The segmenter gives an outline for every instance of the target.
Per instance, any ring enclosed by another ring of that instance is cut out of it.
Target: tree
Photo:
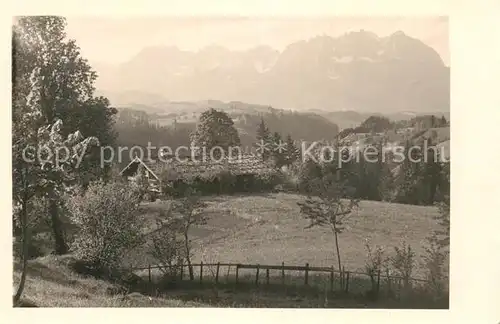
[[[335,246],[339,270],[342,269],[341,257],[340,252],[338,236],[344,229],[344,221],[351,215],[353,210],[357,205],[358,201],[353,199],[347,201],[343,200],[346,190],[342,182],[338,181],[338,175],[331,173],[317,179],[311,181],[312,186],[306,200],[298,203],[301,212],[311,223],[305,228],[310,228],[316,226],[326,227],[330,228],[335,240]]]
[[[271,138],[271,152],[270,157],[273,161],[274,165],[276,168],[280,168],[284,165],[286,164],[286,157],[287,151],[286,144],[287,143],[283,142],[281,135],[277,132],[274,132]]]
[[[360,126],[360,128],[362,128],[366,129],[371,132],[382,132],[388,130],[392,128],[392,124],[390,120],[388,118],[381,116],[369,116]]]
[[[157,260],[163,268],[160,268],[166,278],[170,280],[175,279],[179,273],[183,264],[186,259],[184,241],[178,227],[175,226],[175,222],[172,221],[172,216],[169,209],[167,212],[161,212],[156,222],[157,226],[157,230],[151,235],[152,246],[149,254]]]
[[[20,87],[19,81],[13,83],[17,95],[27,95],[30,90],[33,96],[32,102],[39,107],[40,118],[39,122],[46,125],[55,123],[57,119],[62,121],[60,132],[63,137],[69,136],[76,128],[87,137],[96,137],[102,145],[113,145],[116,135],[112,129],[113,119],[116,109],[109,107],[109,103],[104,97],[94,98],[94,83],[97,76],[86,60],[81,57],[80,51],[74,40],[67,40],[65,30],[66,22],[64,18],[52,16],[32,16],[18,18],[13,28],[13,76],[19,80],[25,80],[30,79],[30,84],[26,87]],[[75,172],[78,176],[77,179],[83,186],[102,175],[107,168],[100,169],[100,162],[99,149],[89,148],[92,154]],[[61,220],[59,213],[60,203],[55,195],[51,195],[49,207],[56,253],[63,254],[67,252]]]
[[[21,256],[23,264],[21,278],[18,289],[14,297],[14,304],[19,301],[24,288],[27,272],[28,251],[30,236],[28,223],[29,219],[28,212],[32,205],[34,197],[48,198],[52,200],[59,199],[70,189],[74,179],[75,169],[79,156],[81,157],[88,146],[98,145],[98,140],[94,138],[83,139],[82,135],[78,131],[70,135],[65,139],[60,135],[61,121],[57,121],[52,125],[43,126],[37,129],[40,115],[37,111],[36,106],[31,106],[29,102],[26,106],[18,108],[26,112],[24,120],[14,119],[13,128],[13,146],[12,150],[13,174],[13,191],[14,215],[19,215],[19,221],[22,237],[22,249]],[[66,155],[61,155],[61,148],[66,148]],[[26,148],[33,148],[36,153]],[[31,112],[26,107],[32,107]]]
[[[172,210],[174,217],[177,212],[180,216],[177,220],[178,227],[184,238],[184,243],[185,251],[184,256],[188,264],[190,280],[194,280],[194,272],[191,263],[191,250],[189,236],[189,231],[192,225],[201,225],[206,222],[206,218],[201,209],[206,205],[200,199],[200,195],[196,192],[194,190],[188,189],[185,193],[183,198],[180,199],[173,202]]]
[[[206,149],[208,151],[215,147],[220,147],[226,154],[229,149],[240,145],[240,139],[232,119],[225,112],[216,110],[212,108],[201,114],[200,118],[195,130],[191,135],[191,141],[193,146]],[[221,152],[214,150],[214,156],[218,158]]]
[[[257,148],[259,153],[260,153],[263,160],[267,160],[270,157],[268,145],[272,144],[271,143],[271,137],[270,132],[268,128],[265,123],[264,119],[261,116],[261,120],[258,126],[256,140],[257,138]]]
[[[448,195],[443,201],[437,204],[439,210],[439,214],[436,218],[441,229],[435,231],[431,236],[427,238],[427,243],[425,247],[426,254],[424,257],[424,264],[426,271],[427,286],[437,298],[443,297],[448,285],[446,281],[447,281],[448,266],[447,262],[449,255],[450,233],[450,203]]]
[[[422,163],[414,162],[422,158],[422,152],[413,150],[414,151],[409,151],[412,146],[411,141],[407,141],[404,148],[404,161],[401,162],[400,167],[400,171],[397,177],[397,186],[395,195],[396,201],[400,203],[413,204],[417,205],[422,203],[428,196],[423,192],[426,188],[421,185],[423,177],[422,174]]]
[[[441,126],[446,126],[448,122],[447,121],[444,115],[443,115],[441,119]]]
[[[345,169],[349,171],[348,183],[356,190],[356,198],[379,201],[389,199],[392,188],[392,176],[386,158],[382,140],[373,145],[369,145],[361,148],[358,159],[353,159],[345,164]]]
[[[300,154],[299,150],[296,146],[290,134],[289,134],[286,139],[285,165],[290,165],[292,164],[300,158]]]

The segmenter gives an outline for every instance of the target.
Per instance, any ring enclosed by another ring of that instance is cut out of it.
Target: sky
[[[233,50],[242,50],[261,45],[267,45],[281,51],[289,44],[299,40],[306,40],[317,35],[326,35],[335,37],[350,31],[362,29],[376,33],[380,37],[389,35],[399,30],[412,37],[419,39],[436,50],[442,58],[445,64],[449,65],[448,30],[448,20],[443,17],[356,17],[306,18],[256,18],[234,17],[136,17],[132,18],[95,16],[97,17],[67,17],[67,32],[69,37],[76,40],[84,55],[90,63],[107,64],[119,64],[130,59],[145,47],[162,45],[175,46],[183,50],[195,51],[209,45],[220,45]]]

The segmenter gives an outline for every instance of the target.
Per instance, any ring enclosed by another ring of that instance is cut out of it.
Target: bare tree
[[[186,258],[183,238],[179,226],[179,222],[174,220],[172,214],[172,209],[170,208],[166,211],[162,210],[156,221],[157,230],[152,235],[152,248],[149,253],[163,266],[160,269],[165,277],[170,280],[171,280],[177,277]]]
[[[184,238],[185,256],[188,265],[190,280],[194,280],[194,275],[193,268],[191,264],[191,242],[189,238],[189,231],[193,225],[202,225],[206,223],[206,218],[201,209],[207,205],[201,201],[200,196],[194,189],[188,189],[185,193],[183,198],[180,199],[173,202],[173,213],[179,223],[179,227]],[[180,215],[177,218],[175,215],[176,213]]]
[[[298,202],[301,212],[311,223],[305,228],[310,228],[316,226],[326,227],[330,228],[334,236],[335,242],[335,246],[339,270],[342,269],[342,265],[339,244],[338,234],[342,233],[344,229],[344,221],[351,215],[353,210],[357,205],[358,201],[353,199],[343,199],[346,193],[345,187],[341,182],[338,176],[333,173],[310,181],[309,192],[305,202]]]

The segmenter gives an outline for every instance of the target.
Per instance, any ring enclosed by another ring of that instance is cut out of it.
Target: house
[[[130,181],[135,181],[139,171],[142,167],[143,173],[149,184],[148,189],[153,198],[154,197],[162,193],[162,181],[159,175],[154,171],[145,163],[138,157],[135,157],[119,174],[124,177]]]
[[[155,196],[162,194],[163,190],[166,186],[173,187],[177,181],[182,181],[187,182],[196,178],[203,179],[209,179],[216,176],[225,170],[240,179],[251,177],[263,172],[272,171],[273,169],[272,165],[268,162],[263,161],[261,157],[255,155],[247,154],[238,157],[221,159],[220,161],[204,161],[200,159],[193,160],[189,158],[175,159],[171,159],[160,161],[146,162],[137,157],[132,160],[119,174],[131,181],[133,181],[137,175],[138,171],[142,169],[148,181],[151,193]]]

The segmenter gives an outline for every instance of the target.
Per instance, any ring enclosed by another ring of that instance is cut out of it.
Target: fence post
[[[345,288],[345,292],[348,293],[349,285],[349,279],[350,275],[349,271],[347,271],[346,276]]]
[[[259,270],[260,266],[261,265],[257,264],[256,277],[256,285],[258,285],[259,277]]]
[[[269,277],[269,269],[266,269],[266,284],[269,285],[269,280],[270,282]]]
[[[203,274],[203,263],[201,260],[200,265],[200,283],[202,282]]]
[[[153,282],[152,281],[151,270],[151,266],[152,265],[148,264],[148,275],[149,283]]]
[[[330,290],[333,291],[334,291],[334,267],[333,264],[331,268],[330,279]]]
[[[308,283],[308,279],[309,267],[309,263],[306,263],[305,276],[305,284],[307,287]]]
[[[215,280],[217,284],[218,282],[219,274],[220,262],[217,263],[216,272],[216,276]]]
[[[286,284],[285,283],[285,273],[284,266],[284,262],[282,262],[282,266],[281,277],[282,285]]]
[[[236,284],[238,284],[238,280],[239,268],[240,265],[238,264],[236,265],[236,269],[235,280]]]

